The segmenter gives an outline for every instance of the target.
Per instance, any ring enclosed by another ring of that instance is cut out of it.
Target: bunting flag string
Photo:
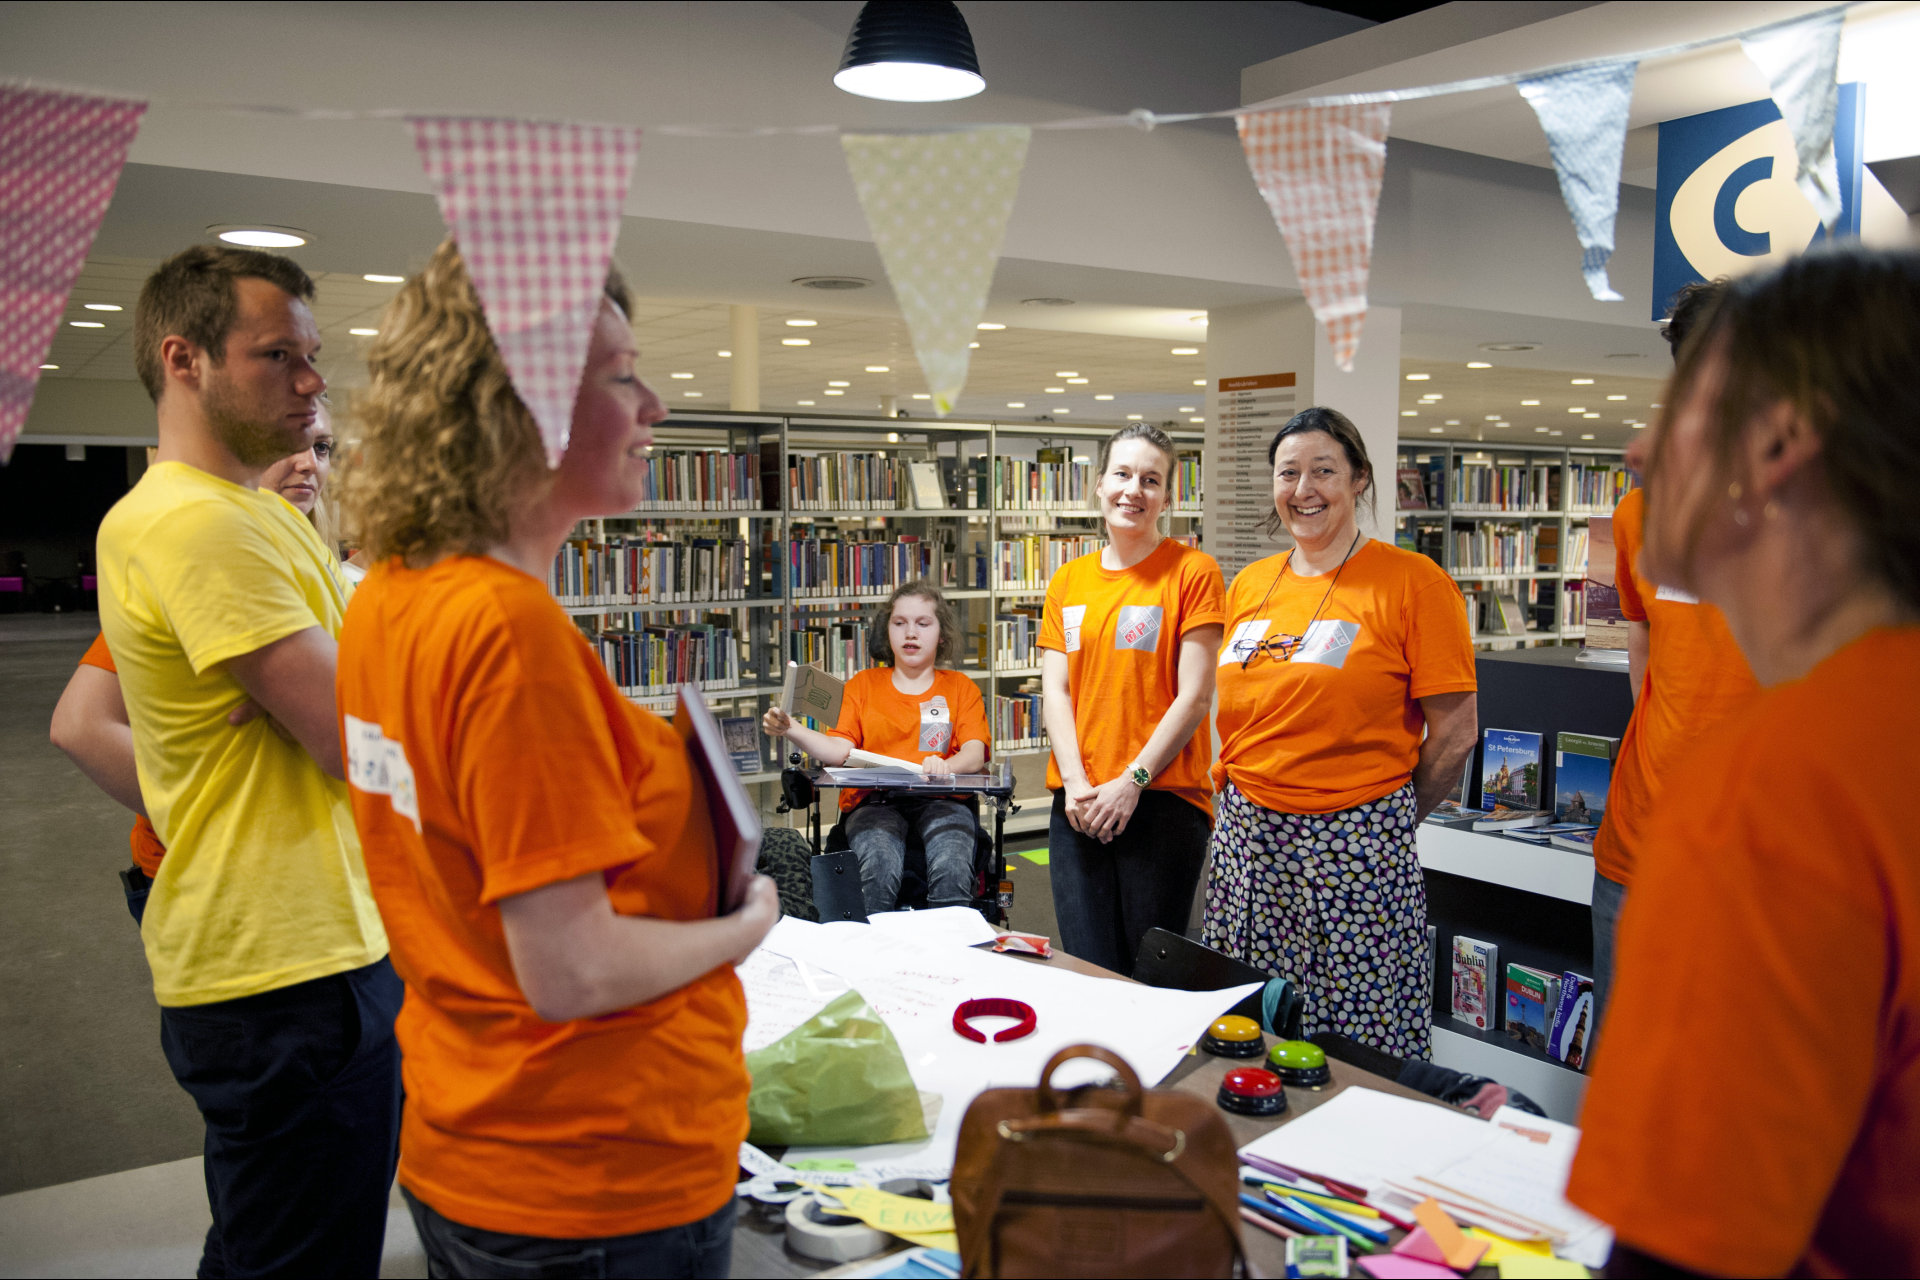
[[[1796,181],[1828,229],[1840,218],[1842,205],[1833,136],[1838,107],[1837,62],[1844,13],[1827,12],[1741,40],[1743,50],[1768,79],[1772,96],[1793,137],[1798,165]]]
[[[966,382],[972,342],[986,302],[1028,151],[1030,129],[1000,126],[945,134],[842,135],[842,143],[856,192],[913,342],[937,414],[951,413]]]
[[[129,148],[147,107],[145,102],[0,86],[0,464],[5,464],[23,427],[65,305],[115,189]]]
[[[1517,89],[1536,114],[1546,134],[1561,191],[1583,251],[1581,269],[1592,298],[1602,301],[1623,301],[1608,279],[1607,265],[1614,250],[1622,159],[1637,66],[1630,63],[1579,69],[1521,81]]]
[[[1384,171],[1391,107],[1385,103],[1346,106],[1300,107],[1240,115],[1236,121],[1250,171],[1288,246],[1301,286],[1318,321],[1326,328],[1337,364],[1351,372],[1366,314],[1372,240]]]
[[[605,126],[533,123],[511,119],[417,117],[409,120],[424,168],[436,190],[442,216],[457,242],[514,388],[538,424],[549,467],[558,467],[568,443],[574,405],[641,137],[638,129]]]

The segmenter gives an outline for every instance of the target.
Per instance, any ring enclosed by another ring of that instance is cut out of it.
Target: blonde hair
[[[436,249],[425,269],[405,282],[388,308],[367,358],[372,382],[357,404],[358,440],[338,461],[337,480],[344,517],[371,558],[384,559],[397,555],[416,565],[450,552],[478,554],[509,537],[509,514],[515,502],[551,482],[535,421],[515,391],[457,247],[450,237]],[[631,310],[623,280],[611,266],[604,293],[627,313]]]

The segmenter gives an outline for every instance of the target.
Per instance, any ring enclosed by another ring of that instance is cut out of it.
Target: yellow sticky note
[[[1501,1280],[1557,1280],[1589,1277],[1591,1273],[1581,1264],[1549,1256],[1544,1257],[1526,1252],[1514,1252],[1500,1259],[1498,1269]]]
[[[1484,1242],[1489,1246],[1480,1265],[1497,1265],[1505,1258],[1516,1255],[1551,1258],[1552,1252],[1549,1244],[1542,1240],[1521,1241],[1509,1238],[1476,1226],[1466,1228],[1464,1233],[1467,1237]]]
[[[805,1186],[838,1202],[846,1212],[873,1227],[916,1244],[958,1252],[958,1244],[951,1205],[889,1193],[870,1187],[828,1187],[802,1182]]]

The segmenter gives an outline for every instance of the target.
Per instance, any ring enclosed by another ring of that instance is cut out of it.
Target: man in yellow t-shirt
[[[139,789],[166,850],[141,924],[170,1066],[206,1120],[205,1167],[212,1219],[199,1274],[377,1274],[396,1152],[400,1092],[393,1023],[402,995],[366,877],[343,776],[334,689],[335,653],[346,598],[333,560],[307,520],[278,494],[258,489],[259,474],[317,434],[319,334],[308,306],[314,285],[295,263],[266,253],[200,246],[170,258],[146,281],[134,316],[135,367],[157,405],[160,444],[155,464],[103,520],[97,537],[102,629],[116,662],[132,731]],[[227,714],[251,698],[266,714],[235,727]]]

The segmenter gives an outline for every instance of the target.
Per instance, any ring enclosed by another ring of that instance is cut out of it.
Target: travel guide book
[[[1453,941],[1451,1015],[1479,1030],[1493,1029],[1497,1022],[1497,995],[1493,992],[1499,970],[1497,945],[1456,934]]]
[[[1576,1070],[1584,1070],[1586,1047],[1593,1034],[1593,983],[1591,978],[1568,971],[1562,974],[1560,998],[1549,1034],[1548,1055]]]
[[[1509,963],[1505,971],[1506,1018],[1505,1029],[1509,1036],[1544,1053],[1558,1006],[1562,980],[1559,975],[1521,964]]]
[[[1617,738],[1561,731],[1557,738],[1554,811],[1556,822],[1598,825],[1604,816],[1613,763],[1619,743]]]
[[[1523,810],[1541,809],[1543,750],[1543,739],[1540,733],[1489,728],[1484,731],[1481,770],[1482,781],[1481,798],[1482,805],[1500,805]]]

